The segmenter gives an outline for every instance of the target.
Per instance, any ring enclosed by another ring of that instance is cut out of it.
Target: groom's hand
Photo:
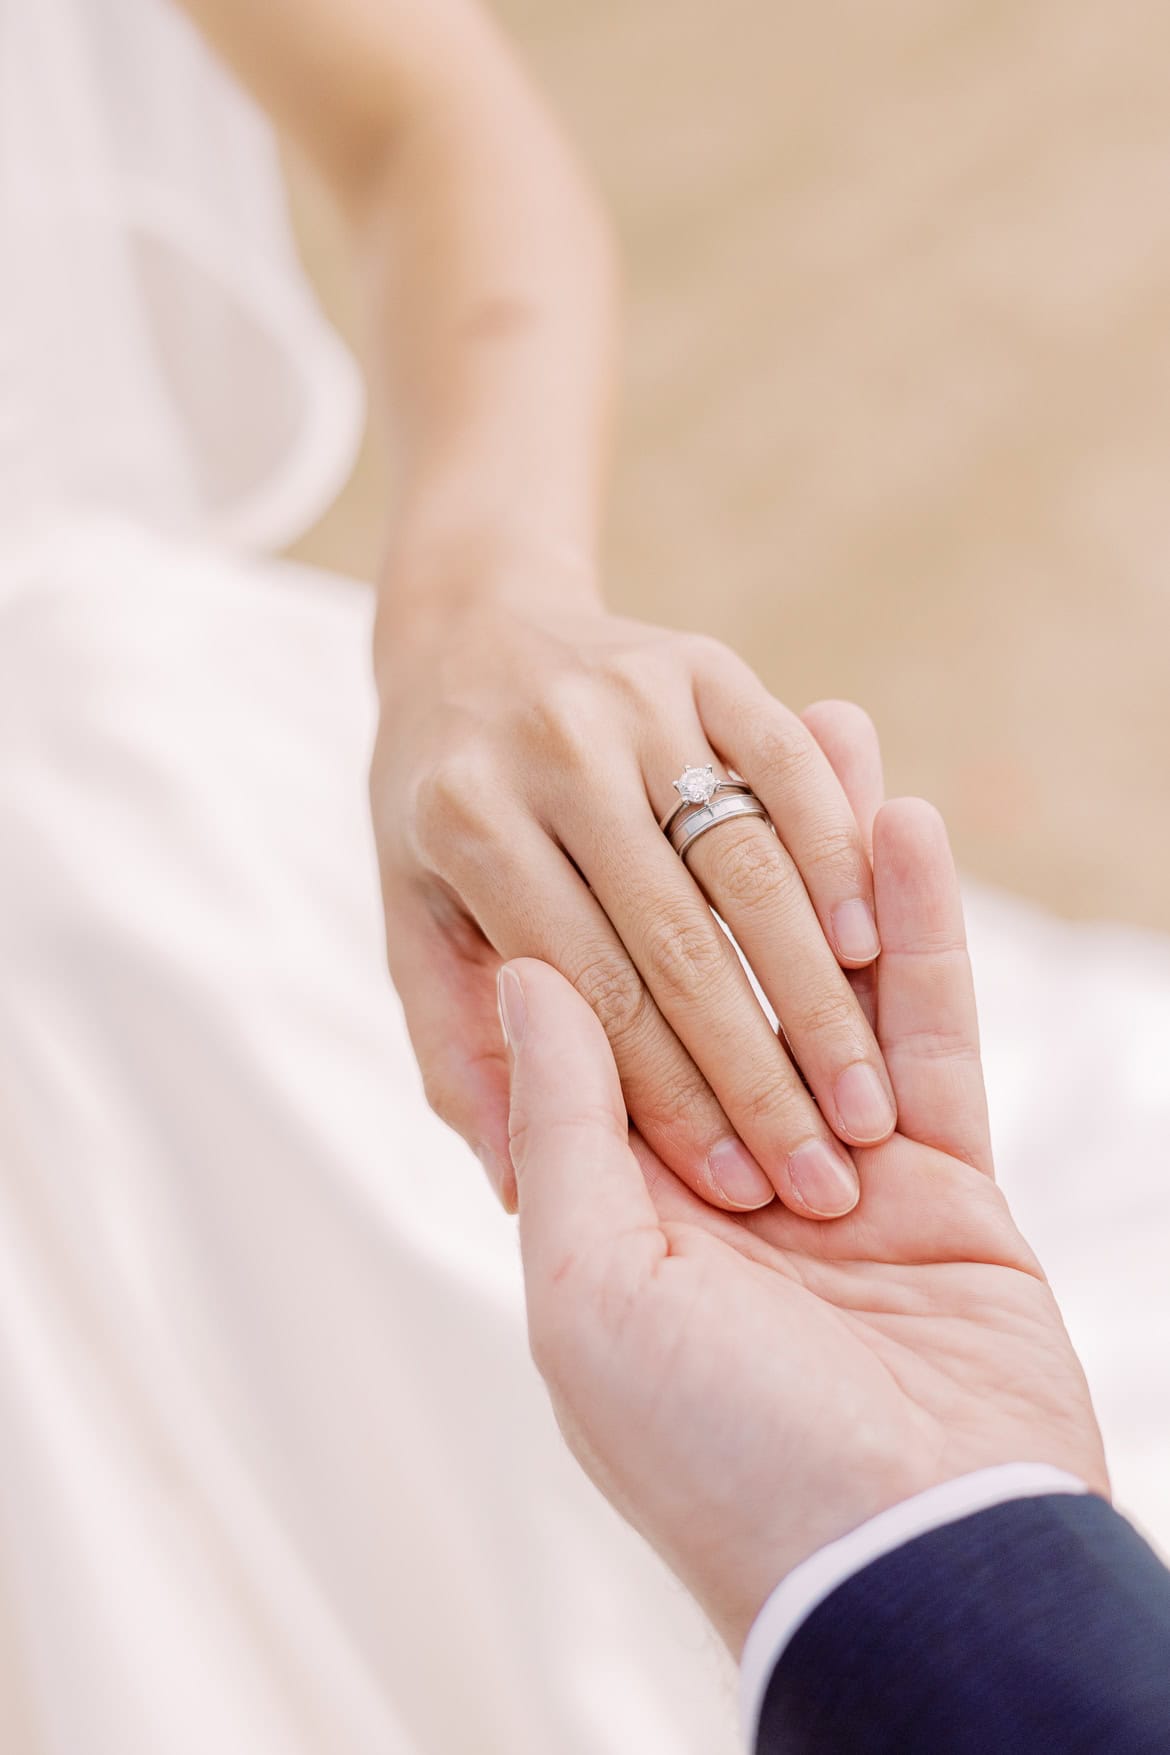
[[[756,1613],[777,1582],[802,1559],[881,1510],[939,1481],[1001,1462],[1050,1462],[1107,1491],[1101,1445],[1082,1374],[1041,1271],[1015,1228],[992,1178],[974,1005],[955,873],[940,818],[925,804],[906,800],[883,807],[874,830],[875,887],[883,952],[877,974],[878,1037],[899,1101],[900,1133],[863,1155],[862,1202],[846,1219],[819,1225],[778,1207],[738,1219],[700,1203],[629,1131],[614,1064],[601,1028],[575,992],[545,965],[525,960],[502,971],[499,996],[512,1058],[511,1128],[532,1346],[570,1445],[602,1489],[675,1567],[737,1653]]]

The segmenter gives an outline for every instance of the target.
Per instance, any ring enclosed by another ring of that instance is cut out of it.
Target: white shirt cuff
[[[741,1718],[749,1747],[754,1750],[765,1693],[780,1656],[801,1624],[840,1584],[878,1558],[918,1536],[1007,1500],[1058,1493],[1087,1493],[1086,1483],[1049,1465],[1018,1463],[986,1468],[937,1485],[886,1510],[803,1561],[777,1586],[759,1613],[746,1641],[740,1668]]]

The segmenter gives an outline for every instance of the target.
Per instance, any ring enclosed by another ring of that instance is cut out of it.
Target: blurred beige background
[[[1077,915],[1105,913],[1170,928],[1170,585],[1170,35],[1157,0],[1103,7],[1098,0],[916,0],[792,7],[756,0],[500,0],[499,10],[608,193],[625,251],[629,285],[628,395],[612,522],[611,601],[645,617],[715,631],[745,652],[791,705],[838,693],[867,703],[883,732],[891,790],[925,791],[947,810],[965,867]],[[372,442],[345,497],[299,552],[349,571],[370,573],[380,538],[383,461]],[[306,254],[330,306],[348,326],[354,302],[338,232],[312,191],[296,190]]]

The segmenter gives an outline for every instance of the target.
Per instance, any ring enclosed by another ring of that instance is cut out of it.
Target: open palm
[[[993,1183],[975,1013],[956,879],[941,822],[929,807],[906,801],[883,808],[875,827],[875,878],[881,943],[876,1000],[878,1035],[899,1103],[899,1133],[884,1146],[856,1155],[864,1193],[853,1214],[825,1225],[775,1206],[742,1218],[720,1213],[696,1199],[628,1129],[611,1060],[581,1002],[540,964],[515,966],[525,1017],[514,1068],[513,1126],[532,1343],[568,1439],[605,1493],[643,1530],[699,1597],[735,1649],[769,1590],[801,1559],[874,1514],[931,1484],[998,1462],[1043,1461],[1065,1468],[1105,1491],[1106,1473],[1086,1387],[1047,1283]]]

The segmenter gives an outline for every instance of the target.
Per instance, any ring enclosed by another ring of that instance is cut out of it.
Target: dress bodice
[[[291,240],[276,142],[265,120],[212,55],[184,14],[164,0],[0,0],[0,530],[69,507],[113,509],[149,522],[251,547],[281,546],[313,520],[339,487],[350,464],[361,422],[361,387],[355,365],[316,307]]]

